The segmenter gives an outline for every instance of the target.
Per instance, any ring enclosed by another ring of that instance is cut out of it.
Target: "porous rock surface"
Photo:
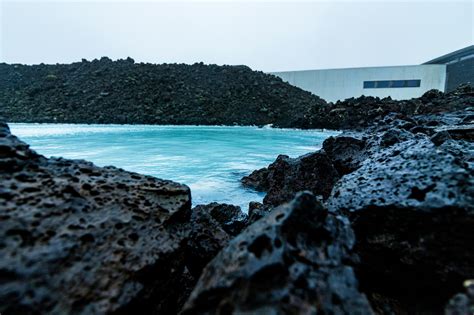
[[[463,280],[474,278],[474,177],[473,107],[458,111],[409,116],[399,113],[391,113],[363,132],[351,132],[326,140],[320,153],[326,155],[340,176],[325,202],[330,212],[348,216],[356,235],[355,251],[360,259],[355,268],[363,291],[367,294],[376,311],[382,313],[440,313],[448,299],[459,291]],[[291,170],[285,163],[276,169],[265,168],[250,175],[251,185],[263,187],[270,193],[273,184],[268,174],[280,174],[279,181],[290,187],[302,181]],[[473,96],[466,94],[457,98],[457,102],[464,100],[469,103]],[[309,174],[316,171],[319,167],[311,167],[300,171]],[[306,183],[298,188],[310,189],[316,184]],[[290,189],[282,193],[295,193]]]
[[[251,202],[249,203],[248,214],[248,223],[249,225],[253,223],[261,218],[265,216],[270,212],[271,212],[272,208],[268,206],[266,206],[259,202]]]
[[[331,211],[347,213],[357,236],[356,252],[360,255],[361,263],[358,269],[362,284],[376,292],[384,292],[388,297],[397,299],[408,312],[438,312],[450,296],[457,291],[463,280],[474,276],[474,243],[470,240],[474,239],[474,144],[465,132],[465,138],[438,137],[430,138],[429,134],[402,131],[395,127],[379,134],[380,145],[378,151],[365,160],[360,168],[342,178],[335,186],[327,204]]]
[[[360,167],[361,163],[367,158],[368,152],[368,145],[364,139],[359,139],[348,136],[340,136],[336,137],[330,137],[323,142],[323,149],[330,159],[338,173],[341,176],[352,172]]]
[[[227,232],[230,235],[235,236],[239,234],[242,230],[248,223],[248,216],[241,211],[240,207],[228,204],[220,204],[215,202],[205,205],[200,205],[195,208],[195,211],[200,213],[200,212],[204,211],[208,212],[211,217],[219,223],[223,230]]]
[[[6,124],[0,123],[0,130],[0,279],[0,313],[5,314],[77,314],[176,313],[186,299],[203,267],[231,238],[208,212],[191,208],[191,195],[188,187],[173,182],[128,172],[112,167],[99,168],[86,161],[57,158],[48,159],[29,149],[27,145],[11,134]]]
[[[266,168],[255,171],[248,176],[242,178],[242,185],[266,192],[263,202],[265,205],[276,206],[289,201],[293,198],[297,192],[304,190],[308,190],[315,194],[320,196],[325,199],[329,196],[333,186],[340,176],[329,157],[323,152],[315,152],[296,158],[291,158],[285,155],[278,156],[276,160]]]
[[[352,269],[346,263],[352,259],[350,252],[354,242],[354,236],[350,227],[343,219],[327,212],[310,192],[300,194],[290,203],[277,208],[250,226],[230,242],[206,267],[184,308],[182,314],[371,314],[372,311],[364,295],[358,291],[358,284]]]
[[[437,147],[426,134],[413,135],[411,139],[395,144],[388,149],[384,149],[367,159],[359,169],[343,177],[334,188],[332,196],[328,202],[330,209],[340,209],[356,211],[372,206],[383,207],[388,206],[402,208],[415,208],[420,211],[430,212],[446,207],[455,206],[470,212],[474,209],[473,169],[464,159],[463,154],[469,154],[474,147],[471,143],[465,141],[456,143],[452,140],[447,141]],[[453,151],[457,146],[460,151]]]

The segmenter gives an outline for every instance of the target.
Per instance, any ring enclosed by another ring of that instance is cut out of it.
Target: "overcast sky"
[[[213,1],[209,2],[187,1],[178,2],[152,1],[46,1],[0,0],[0,61],[10,63],[65,63],[108,56],[113,59],[131,57],[138,61],[157,63],[190,63],[199,62],[223,64],[246,64],[254,69],[267,71],[417,64],[457,49],[473,44],[473,0],[455,1],[302,1]]]

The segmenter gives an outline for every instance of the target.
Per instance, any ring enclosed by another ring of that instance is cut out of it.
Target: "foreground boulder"
[[[208,212],[191,208],[190,188],[173,182],[128,172],[112,167],[99,168],[86,161],[57,158],[48,159],[36,153],[10,133],[7,124],[0,124],[0,267],[0,313],[5,314],[35,314],[176,313],[181,307],[205,264],[227,243],[230,237]]]
[[[204,270],[200,279],[183,310],[183,314],[312,314],[320,313],[331,314],[372,314],[371,309],[364,295],[359,292],[357,282],[351,267],[345,264],[352,259],[350,252],[354,242],[354,236],[350,227],[340,218],[327,212],[311,193],[301,193],[289,204],[279,207],[247,228],[213,259]]]
[[[361,281],[366,288],[399,300],[409,312],[428,312],[439,311],[448,298],[458,291],[463,279],[474,277],[474,220],[474,179],[473,158],[474,144],[469,141],[448,139],[441,143],[433,143],[428,136],[419,133],[383,149],[365,161],[359,169],[343,177],[336,185],[328,202],[329,210],[348,213],[357,237],[356,252],[360,254],[361,262],[359,268]]]

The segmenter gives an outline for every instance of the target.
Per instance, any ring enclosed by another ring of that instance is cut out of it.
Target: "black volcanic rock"
[[[253,71],[245,66],[221,66],[198,63],[192,65],[178,64],[155,64],[135,63],[131,60],[110,61],[107,57],[90,62],[86,61],[61,65],[36,65],[32,66],[0,64],[0,116],[4,116],[9,122],[108,123],[152,124],[249,125],[260,125],[273,124],[280,127],[307,127],[307,115],[311,108],[321,106],[326,103],[318,97],[284,82],[278,77],[258,71]]]
[[[459,110],[474,106],[474,89],[467,84],[447,94],[434,90],[426,92],[422,97],[409,100],[396,101],[389,98],[365,97],[353,98],[328,104],[317,96],[283,82],[280,78],[242,66],[221,66],[198,63],[192,65],[178,64],[156,64],[135,63],[132,59],[112,61],[106,57],[91,62],[85,61],[69,64],[46,65],[42,64],[31,66],[0,63],[0,115],[13,122],[107,123],[154,124],[243,125],[260,125],[273,124],[279,127],[344,129],[364,128],[378,122],[392,112],[408,115],[427,114]],[[466,122],[473,118],[466,117]],[[405,128],[411,126],[409,121]]]
[[[474,279],[464,281],[465,293],[459,293],[452,297],[448,303],[445,308],[445,315],[469,315],[474,314]]]
[[[265,192],[266,191],[270,188],[270,184],[268,180],[268,179],[270,172],[269,168],[261,168],[261,169],[253,171],[250,175],[246,176],[244,176],[241,180],[243,186],[251,188],[256,190],[259,191]],[[277,163],[277,161],[287,158],[287,156],[279,155],[274,163]]]
[[[332,314],[372,314],[371,309],[364,295],[359,292],[357,282],[351,267],[346,265],[346,261],[352,260],[350,252],[354,241],[353,233],[347,223],[339,217],[328,213],[311,193],[300,194],[289,204],[279,207],[247,228],[213,259],[205,269],[181,314],[313,314],[317,313]]]
[[[381,121],[385,117],[391,113],[396,113],[406,116],[421,115],[462,110],[474,106],[474,87],[467,85],[461,85],[455,90],[446,94],[436,90],[427,91],[422,97],[408,100],[393,100],[389,97],[381,99],[377,97],[363,96],[356,98],[351,98],[338,102],[311,108],[307,118],[309,127],[317,128],[340,129],[363,129]],[[412,122],[406,121],[405,128],[408,128]],[[467,116],[465,121],[470,121]]]
[[[86,161],[57,158],[48,159],[36,153],[10,133],[7,125],[0,122],[0,266],[0,313],[5,314],[35,314],[176,313],[185,301],[202,269],[231,238],[207,212],[191,208],[190,188],[173,182],[128,172],[112,167],[100,168]]]
[[[195,211],[199,213],[204,212],[208,212],[211,217],[219,223],[223,230],[227,232],[229,235],[234,236],[240,233],[243,228],[247,225],[248,216],[241,211],[240,207],[228,204],[210,203],[211,204],[196,206]]]
[[[262,201],[266,205],[270,205],[277,206],[292,199],[298,191],[308,190],[317,195],[321,195],[324,199],[328,197],[333,186],[340,176],[329,157],[323,152],[315,152],[293,159],[283,155],[278,156],[276,160],[266,168],[255,171],[248,176],[242,178],[242,182],[245,186],[268,192]]]
[[[474,203],[474,187],[470,185],[473,178],[473,169],[466,163],[462,161],[462,156],[449,150],[449,142],[444,142],[441,146],[437,146],[426,136],[412,135],[412,139],[396,144],[375,154],[359,169],[343,177],[334,188],[332,196],[328,202],[330,209],[346,209],[354,212],[369,206],[386,207],[412,207],[424,211],[428,211],[453,206],[471,211]],[[469,152],[474,149],[474,145],[467,142],[457,145],[462,145],[462,152]]]
[[[366,141],[347,136],[340,136],[336,137],[330,137],[323,142],[323,150],[328,155],[339,174],[344,175],[350,173],[359,168],[361,163],[367,158],[367,146]]]
[[[330,211],[347,213],[358,238],[355,250],[360,256],[360,264],[357,269],[364,291],[386,296],[388,300],[395,300],[401,303],[401,309],[414,313],[439,312],[449,297],[459,290],[459,285],[463,280],[474,276],[474,242],[474,218],[474,145],[470,140],[469,132],[463,131],[456,141],[447,133],[437,133],[434,137],[421,133],[414,134],[395,128],[379,132],[375,128],[372,137],[379,140],[380,146],[371,148],[372,152],[357,170],[342,177],[335,186],[327,203]],[[443,128],[447,130],[468,130],[467,127],[451,125]],[[459,118],[464,114],[458,113]]]
[[[332,164],[337,173],[343,175],[333,184],[331,194],[326,200],[326,205],[331,212],[347,216],[356,234],[355,252],[359,255],[359,262],[355,266],[362,290],[367,294],[375,310],[382,313],[440,313],[449,298],[459,291],[462,280],[474,278],[474,158],[473,126],[464,124],[472,114],[471,109],[453,112],[408,116],[394,112],[362,132],[351,132],[326,140],[321,151],[312,154],[324,154],[328,159],[305,168],[302,160],[305,156],[295,159],[280,157],[267,168],[253,172],[245,181],[267,189],[270,200],[294,194],[297,189],[311,189],[318,181],[303,181],[302,178],[311,178],[311,174]]]
[[[207,205],[200,205],[192,209],[190,220],[191,223],[188,231],[188,238],[185,244],[185,264],[190,274],[191,281],[192,285],[191,290],[199,277],[203,269],[211,259],[215,257],[222,248],[227,245],[232,236],[227,233],[223,228],[222,224],[216,221],[211,215]],[[212,210],[216,205],[215,203],[211,208]]]
[[[259,202],[251,202],[249,203],[248,214],[248,223],[249,225],[255,222],[268,214],[272,210],[270,207],[266,206]]]

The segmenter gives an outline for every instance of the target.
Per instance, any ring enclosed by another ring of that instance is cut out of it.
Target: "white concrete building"
[[[272,73],[287,82],[301,88],[332,102],[352,97],[358,97],[362,95],[384,97],[390,96],[394,99],[408,99],[420,96],[428,90],[433,89],[444,91],[450,86],[447,81],[447,69],[454,69],[448,72],[450,76],[448,79],[453,81],[451,85],[458,85],[460,81],[473,83],[474,70],[469,70],[470,64],[466,65],[459,63],[473,60],[474,46],[469,46],[421,65],[376,67],[296,71],[276,72]],[[460,70],[453,67],[452,63],[459,65]],[[454,82],[455,77],[460,80]]]

